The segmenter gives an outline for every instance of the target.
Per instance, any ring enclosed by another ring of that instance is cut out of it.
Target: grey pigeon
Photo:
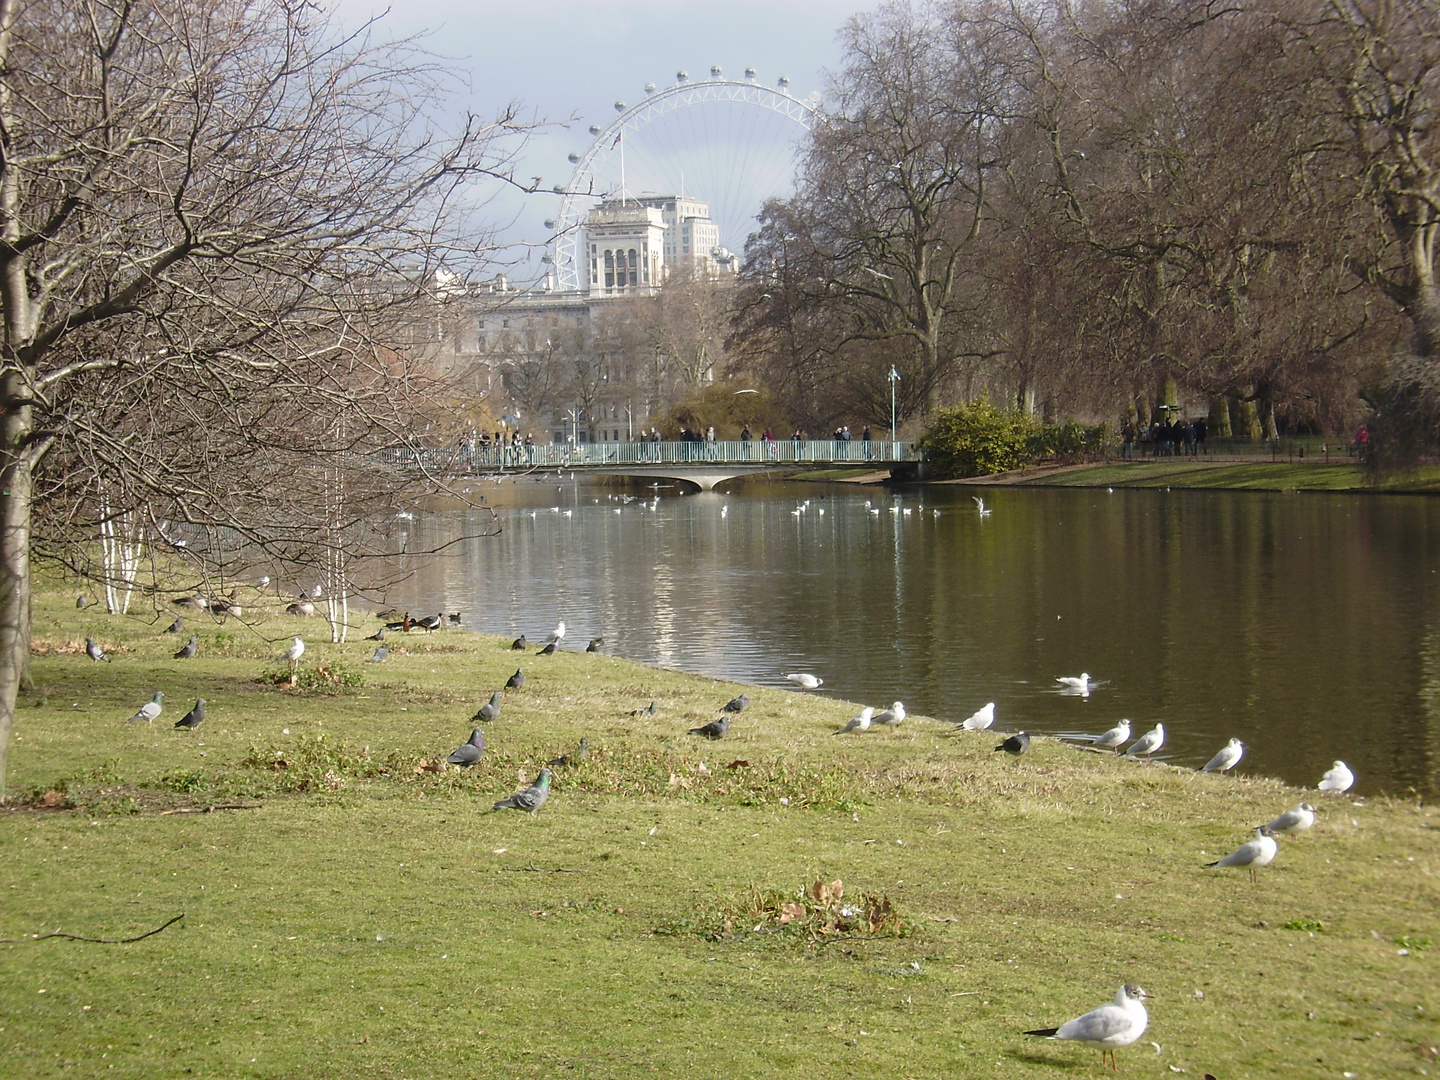
[[[547,802],[552,771],[547,767],[542,769],[535,783],[524,790],[494,804],[493,810],[508,808],[526,811],[533,815]]]
[[[519,689],[524,687],[526,680],[522,669],[519,669],[507,680],[506,689]]]
[[[588,757],[588,737],[582,737],[579,746],[575,751],[557,756],[548,763],[550,767],[567,767],[577,764]]]
[[[543,656],[553,655],[558,650],[558,642],[551,641],[538,651],[536,655]]]
[[[198,650],[198,638],[195,636],[191,636],[187,644],[174,654],[174,659],[190,659],[194,657]]]
[[[1017,757],[1027,752],[1030,746],[1030,737],[1027,732],[1022,731],[1005,739],[1002,743],[994,748],[995,752],[1003,751]]]
[[[195,706],[183,717],[175,723],[174,728],[195,729],[205,718],[205,698],[197,699]]]
[[[88,603],[87,597],[82,594],[76,597],[76,609],[84,609]]]
[[[378,629],[376,633],[366,638],[366,640],[379,642],[383,642],[385,639],[386,628],[383,626]]]
[[[472,721],[483,721],[487,722],[495,720],[500,715],[503,694],[499,691],[495,691],[492,695],[488,703],[482,706],[472,718]]]
[[[388,661],[388,646],[382,644],[377,647],[372,656],[370,662],[375,663],[382,663]]]
[[[163,633],[178,634],[183,630],[183,616],[177,616],[171,624],[166,629]]]
[[[134,723],[140,721],[151,723],[162,713],[164,694],[158,690],[151,701],[143,705],[126,723]]]
[[[111,662],[111,658],[104,651],[92,638],[86,637],[86,655],[93,661],[97,661]]]
[[[745,711],[749,705],[748,693],[743,693],[728,702],[724,705],[722,711],[735,714]]]
[[[460,746],[445,758],[447,763],[464,766],[469,766],[478,762],[484,750],[484,738],[481,729],[474,728],[468,742]]]
[[[654,716],[658,714],[658,705],[656,700],[652,699],[648,706],[630,711],[628,715],[633,716]]]
[[[702,736],[714,739],[721,739],[728,733],[729,717],[723,717],[702,726],[689,730],[689,734]]]
[[[527,638],[523,634],[512,641],[511,649],[515,651],[520,651],[525,650],[528,646]]]
[[[588,653],[595,653],[599,652],[600,646],[604,644],[604,637],[595,637],[589,643],[585,651]]]

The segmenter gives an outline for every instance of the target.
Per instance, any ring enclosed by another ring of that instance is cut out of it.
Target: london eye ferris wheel
[[[674,85],[661,89],[647,83],[643,100],[634,105],[615,101],[616,116],[607,126],[590,126],[591,142],[584,152],[569,155],[574,169],[569,182],[552,189],[561,198],[557,216],[546,222],[554,237],[551,254],[559,290],[579,290],[579,229],[590,209],[601,199],[655,195],[688,196],[708,203],[724,247],[739,251],[753,227],[763,201],[791,193],[801,141],[820,115],[818,95],[798,99],[783,76],[774,87],[759,83],[754,69],[746,69],[743,79],[728,79],[716,65],[707,79],[691,80],[685,71],[678,72]]]

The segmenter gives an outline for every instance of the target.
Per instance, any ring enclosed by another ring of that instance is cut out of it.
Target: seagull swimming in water
[[[986,507],[983,497],[972,495],[972,500],[976,503],[980,517],[988,516],[993,512]]]
[[[1318,785],[1319,790],[1328,792],[1341,793],[1346,791],[1353,786],[1355,779],[1354,774],[1343,761],[1337,760],[1333,763],[1332,768],[1325,773]]]
[[[1056,681],[1066,688],[1079,691],[1083,693],[1088,693],[1090,686],[1090,678],[1088,674],[1083,672],[1079,677],[1069,676],[1056,677]]]
[[[994,721],[995,711],[995,702],[989,702],[959,725],[963,729],[975,731],[982,731],[991,727]]]
[[[1126,984],[1120,988],[1114,1002],[1095,1009],[1056,1028],[1028,1031],[1024,1034],[1088,1043],[1102,1050],[1102,1068],[1107,1055],[1113,1068],[1118,1072],[1118,1065],[1115,1061],[1115,1051],[1136,1042],[1144,1032],[1148,1023],[1148,1015],[1141,1000],[1150,996],[1136,984]]]
[[[1231,738],[1227,744],[1205,765],[1201,771],[1225,773],[1239,762],[1244,755],[1245,747],[1239,738]]]

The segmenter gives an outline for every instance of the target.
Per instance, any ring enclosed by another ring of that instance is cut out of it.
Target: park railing
[[[391,447],[382,452],[392,465],[420,467],[439,472],[493,468],[616,468],[664,465],[758,465],[765,466],[830,464],[879,466],[920,460],[922,456],[917,444],[909,441],[873,440],[786,440],[768,441],[646,442],[559,444],[539,444],[530,446],[425,448]]]

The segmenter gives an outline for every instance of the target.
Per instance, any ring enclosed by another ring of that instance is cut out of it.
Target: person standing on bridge
[[[872,456],[872,432],[870,426],[867,424],[862,427],[861,439],[864,445],[864,453],[866,460],[870,460]]]

